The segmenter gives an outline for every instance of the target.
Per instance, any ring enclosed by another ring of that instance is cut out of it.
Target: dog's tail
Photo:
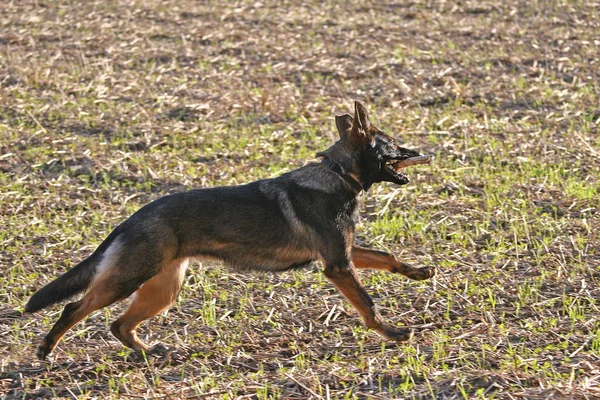
[[[29,313],[35,312],[73,296],[87,289],[90,285],[95,275],[97,263],[102,256],[96,252],[80,263],[40,289],[31,296],[25,307],[25,311]]]

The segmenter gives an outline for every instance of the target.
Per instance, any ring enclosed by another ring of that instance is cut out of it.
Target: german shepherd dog
[[[111,331],[123,344],[135,350],[150,352],[154,350],[137,338],[136,329],[141,322],[158,314],[172,305],[179,294],[190,259],[209,258],[220,260],[239,271],[257,270],[278,272],[307,266],[314,261],[320,261],[324,268],[324,274],[359,312],[366,326],[375,330],[390,341],[406,341],[412,336],[412,330],[394,326],[383,321],[372,300],[361,284],[356,269],[366,268],[399,273],[415,280],[424,280],[433,276],[436,269],[429,267],[414,267],[385,252],[367,249],[354,244],[354,235],[358,194],[385,180],[402,186],[410,181],[400,170],[406,166],[429,162],[429,157],[399,146],[394,139],[373,126],[365,109],[359,102],[355,102],[354,116],[347,114],[335,117],[340,139],[328,149],[317,154],[322,160],[270,179],[261,180],[243,185],[198,189],[162,197],[143,207],[113,230],[89,257],[35,293],[25,307],[26,312],[32,313],[89,289],[81,299],[66,305],[60,318],[41,342],[36,353],[38,359],[45,359],[68,329],[94,311],[131,296],[132,300],[125,314],[111,324]]]

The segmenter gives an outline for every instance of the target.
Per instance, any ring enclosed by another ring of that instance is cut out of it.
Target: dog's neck
[[[341,177],[352,187],[356,194],[360,194],[359,193],[365,190],[363,186],[359,181],[353,174],[345,173],[340,166],[340,165],[326,156],[323,156],[321,163],[325,164],[329,169],[337,173]]]

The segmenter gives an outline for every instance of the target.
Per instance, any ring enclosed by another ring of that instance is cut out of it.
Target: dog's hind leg
[[[144,283],[143,286],[134,293],[132,302],[124,315],[111,324],[111,332],[125,345],[137,351],[148,351],[151,349],[137,337],[136,330],[137,326],[143,321],[156,315],[168,308],[174,303],[180,291],[184,278],[188,263],[188,259],[178,259],[164,265],[159,273],[151,279]]]
[[[369,249],[360,246],[352,245],[352,261],[356,268],[363,269],[383,270],[401,274],[411,279],[418,280],[425,280],[435,276],[435,268],[431,267],[414,267],[407,263],[400,261],[393,255],[387,252]]]
[[[384,322],[382,317],[377,311],[374,303],[360,282],[355,269],[351,262],[345,265],[327,264],[324,271],[326,276],[340,291],[357,310],[360,314],[366,326],[375,330],[383,336],[391,340],[398,341],[405,341],[411,339],[413,332],[409,329],[396,327]]]
[[[106,276],[98,282],[93,284],[92,289],[78,301],[66,305],[61,316],[39,345],[36,354],[38,358],[43,360],[55,347],[64,334],[74,325],[92,312],[127,297],[140,286],[133,282],[130,284],[122,283],[116,286],[110,277]]]

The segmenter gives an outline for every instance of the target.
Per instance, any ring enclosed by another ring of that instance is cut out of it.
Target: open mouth
[[[404,174],[399,171],[409,166],[423,164],[427,164],[431,162],[431,157],[427,155],[420,155],[418,156],[412,157],[401,160],[391,160],[385,164],[384,168],[389,174],[393,176],[400,181],[405,182],[409,181],[408,177]]]

